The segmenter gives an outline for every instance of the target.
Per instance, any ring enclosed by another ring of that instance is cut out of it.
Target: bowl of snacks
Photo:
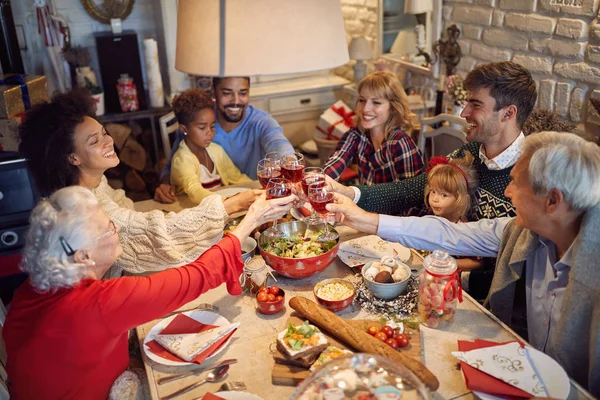
[[[282,233],[280,237],[270,237],[263,232],[258,239],[258,248],[266,263],[283,276],[296,279],[306,278],[324,270],[331,264],[336,257],[339,245],[339,238],[331,241],[323,241],[319,239],[325,228],[324,224],[311,225],[309,230],[303,221],[293,221],[276,225],[277,229]],[[335,230],[329,227],[330,232]]]
[[[250,237],[247,237],[244,241],[241,246],[242,254],[242,258],[243,262],[245,262],[251,258],[254,254],[257,244],[256,240]]]
[[[411,270],[409,266],[390,256],[384,256],[379,262],[375,261],[364,265],[361,272],[366,286],[372,292],[375,297],[385,300],[390,300],[394,299],[407,290],[408,285],[411,274]]]
[[[352,283],[343,279],[334,278],[330,279],[326,279],[317,283],[314,287],[313,290],[314,295],[318,302],[320,304],[331,311],[336,312],[343,310],[351,304],[355,296],[355,288]]]
[[[259,289],[259,291],[256,296],[258,311],[264,314],[274,314],[280,312],[283,308],[285,300],[285,292],[281,289],[276,286],[272,286],[268,287],[264,286]]]

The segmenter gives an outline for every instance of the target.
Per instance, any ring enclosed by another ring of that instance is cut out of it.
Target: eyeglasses
[[[67,256],[72,256],[74,255],[76,250],[73,250],[73,249],[62,235],[59,238],[61,245]],[[102,239],[107,236],[112,235],[117,233],[117,228],[115,223],[111,220],[109,222],[110,226],[109,230],[96,238],[95,237],[95,241],[101,240]]]

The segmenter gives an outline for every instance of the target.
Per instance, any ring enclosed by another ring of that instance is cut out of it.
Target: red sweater
[[[74,287],[41,294],[31,287],[29,280],[18,290],[10,307],[3,333],[8,355],[7,370],[10,385],[11,399],[106,399],[113,381],[128,367],[129,360],[127,334],[130,329],[160,317],[195,299],[201,294],[226,282],[229,293],[238,295],[242,292],[238,278],[243,269],[239,239],[229,234],[220,242],[209,249],[191,264],[145,277],[125,277],[107,280],[85,279]]]

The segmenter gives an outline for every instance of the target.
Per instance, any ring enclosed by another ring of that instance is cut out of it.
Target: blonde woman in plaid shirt
[[[423,169],[422,156],[410,135],[414,127],[411,120],[407,96],[399,79],[395,74],[387,71],[381,71],[370,74],[360,81],[358,88],[359,95],[356,106],[357,126],[352,128],[342,137],[335,150],[323,167],[326,174],[337,180],[347,166],[356,160],[359,168],[359,180],[361,185],[371,185],[376,183],[397,182],[420,174]]]

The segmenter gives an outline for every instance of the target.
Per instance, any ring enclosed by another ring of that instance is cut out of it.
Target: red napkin
[[[176,334],[197,333],[218,327],[219,326],[203,324],[183,314],[179,314],[171,321],[172,322],[159,333],[164,334]],[[200,364],[217,351],[233,334],[237,329],[234,330],[214,343],[207,349],[195,357],[191,362]],[[187,362],[174,355],[164,348],[157,341],[153,340],[145,344],[155,354],[170,361],[183,362]]]
[[[211,393],[206,393],[202,398],[202,400],[225,400],[225,399],[219,396],[215,395]]]
[[[307,217],[311,215],[312,214],[310,210],[304,206],[303,206],[298,209],[303,215]]]
[[[506,383],[471,366],[461,360],[460,364],[465,378],[467,388],[473,391],[477,391],[512,400],[527,398],[532,398],[532,395],[524,391]],[[458,340],[458,351],[467,351],[501,345],[510,342],[499,343],[478,339],[473,342]]]

